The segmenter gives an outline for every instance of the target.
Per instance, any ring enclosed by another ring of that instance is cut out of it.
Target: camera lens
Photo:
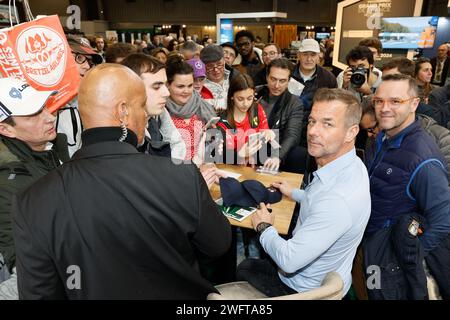
[[[366,76],[366,70],[363,68],[358,68],[354,70],[353,69],[352,77],[351,75],[350,81],[354,87],[358,88],[362,86],[365,83],[366,79],[365,74]]]

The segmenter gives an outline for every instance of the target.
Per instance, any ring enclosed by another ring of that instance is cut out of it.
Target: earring
[[[123,122],[122,120],[120,126],[122,130],[122,134],[120,138],[119,137],[119,142],[124,142],[128,134],[128,131],[124,123]]]

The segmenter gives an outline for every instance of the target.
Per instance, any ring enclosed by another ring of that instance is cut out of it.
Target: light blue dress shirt
[[[262,234],[260,238],[261,245],[279,267],[279,276],[284,283],[298,292],[302,292],[319,287],[326,274],[332,271],[338,272],[344,282],[344,295],[349,290],[351,283],[351,269],[356,250],[361,240],[371,212],[371,205],[368,174],[365,165],[356,155],[355,149],[354,149],[322,167],[313,173],[314,179],[304,190],[296,189],[292,192],[292,198],[301,204],[299,217],[291,239],[285,240],[279,236],[274,226],[267,228]]]

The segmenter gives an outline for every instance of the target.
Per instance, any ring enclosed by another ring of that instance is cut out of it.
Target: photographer
[[[367,47],[363,46],[359,46],[352,49],[346,56],[346,60],[349,67],[338,75],[337,80],[339,87],[350,91],[361,101],[363,97],[371,94],[374,92],[381,82],[381,78],[382,72],[378,69],[374,67],[374,60],[372,51]]]

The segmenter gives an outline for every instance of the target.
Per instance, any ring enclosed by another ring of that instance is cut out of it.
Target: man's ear
[[[416,112],[417,109],[419,104],[420,104],[420,98],[414,98],[411,104],[411,112]]]
[[[16,131],[14,127],[8,124],[1,122],[0,125],[0,135],[2,135],[11,138],[16,138],[17,136]]]
[[[349,143],[355,140],[357,135],[359,132],[359,125],[353,124],[349,129],[348,127],[345,139],[345,142]]]
[[[127,124],[128,114],[128,110],[127,105],[125,101],[121,101],[116,105],[115,112],[115,118],[121,123]]]

